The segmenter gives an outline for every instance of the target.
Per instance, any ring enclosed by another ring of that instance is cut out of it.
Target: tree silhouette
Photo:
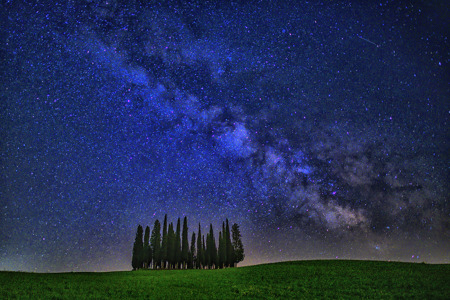
[[[168,246],[167,248],[169,268],[171,269],[174,268],[175,262],[175,257],[176,251],[175,247],[176,243],[175,233],[173,229],[173,223],[171,223],[169,224],[168,233]]]
[[[180,218],[178,218],[177,223],[177,225],[175,237],[175,260],[176,268],[179,269],[181,264],[181,240],[180,236],[181,232],[180,225]]]
[[[145,269],[147,269],[148,268],[151,261],[151,249],[149,249],[149,244],[150,230],[149,226],[146,226],[144,237],[143,252],[143,264]]]
[[[142,268],[143,260],[143,229],[141,225],[138,225],[135,240],[133,247],[132,263],[132,267],[134,271],[135,270]]]
[[[206,250],[205,237],[203,234],[202,239],[202,265],[204,269],[207,265],[207,259]]]
[[[209,251],[209,266],[210,268],[215,267],[216,269],[218,264],[217,259],[217,249],[215,240],[214,235],[212,224],[210,224],[209,240],[208,249],[209,247],[208,253]]]
[[[152,250],[153,258],[153,269],[156,269],[161,266],[161,253],[162,255],[161,246],[161,226],[159,220],[157,219],[154,224],[154,225],[151,236],[150,242]]]
[[[227,242],[225,222],[223,222],[222,225],[222,238],[223,256],[223,267],[227,267]]]
[[[203,265],[203,256],[202,249],[203,249],[201,237],[201,226],[199,222],[199,225],[197,239],[197,269],[201,269]]]
[[[224,243],[223,241],[222,232],[219,232],[219,239],[218,256],[218,268],[223,268],[225,259]]]
[[[211,245],[210,239],[210,235],[208,232],[206,236],[205,251],[205,266],[209,269],[211,269],[211,250],[210,243]]]
[[[188,256],[189,250],[188,231],[187,221],[187,217],[185,215],[183,223],[182,235],[182,239],[181,256],[182,268],[187,268],[187,264],[189,259],[189,254]]]
[[[167,222],[167,213],[164,218],[163,228],[162,239],[161,249],[161,253],[160,257],[162,261],[162,266],[163,268],[167,268],[168,254],[168,241]]]
[[[243,261],[244,257],[245,257],[243,244],[241,238],[241,234],[239,229],[239,225],[235,223],[232,227],[232,237],[233,241],[232,242],[234,253],[234,263],[236,264],[242,261]]]
[[[195,266],[196,262],[196,256],[195,252],[196,250],[195,245],[196,241],[195,232],[192,233],[192,234],[190,250],[190,263],[189,268],[192,268],[190,269],[197,267]]]
[[[226,233],[226,242],[225,240],[226,248],[226,266],[229,267],[233,267],[234,265],[234,254],[233,247],[231,241],[231,237],[230,232],[228,219],[226,219],[226,229],[225,227]]]

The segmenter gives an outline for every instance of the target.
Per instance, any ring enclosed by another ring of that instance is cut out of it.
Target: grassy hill
[[[218,270],[175,270],[96,273],[58,273],[48,274],[13,272],[0,272],[0,299],[39,299],[37,298],[54,299],[66,298],[71,299],[104,298],[125,299],[129,298],[140,299],[152,299],[163,298],[167,299],[192,298],[198,299],[255,298],[348,298],[352,297],[391,298],[450,299],[450,265],[436,265],[411,263],[331,260],[328,261],[303,261],[287,262]]]

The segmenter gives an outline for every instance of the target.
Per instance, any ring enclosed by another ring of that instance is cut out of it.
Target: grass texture
[[[332,299],[365,298],[450,299],[450,264],[439,265],[411,263],[367,261],[323,260],[325,261],[304,261],[286,262],[217,270],[146,270],[122,272],[92,273],[46,273],[0,272],[0,299],[237,299],[241,298],[266,299]]]

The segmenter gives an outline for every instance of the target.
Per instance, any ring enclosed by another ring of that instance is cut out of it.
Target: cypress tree
[[[202,239],[203,243],[202,244],[202,265],[206,267],[207,265],[206,248],[205,240],[205,236],[203,234]]]
[[[175,263],[175,255],[176,251],[175,247],[176,243],[175,233],[173,229],[173,223],[171,223],[169,224],[168,233],[168,248],[167,246],[168,260],[169,268],[171,269],[174,267]]]
[[[228,219],[226,219],[226,261],[226,265],[229,267],[233,267],[234,265],[234,258],[233,247],[231,241],[231,237],[230,232]]]
[[[210,235],[208,232],[206,236],[205,253],[205,264],[209,270],[210,268],[211,270],[211,248]]]
[[[150,242],[152,250],[153,262],[153,269],[156,269],[161,266],[161,225],[159,221],[160,220],[156,220],[152,231]]]
[[[203,256],[202,252],[203,246],[202,248],[201,231],[201,227],[199,222],[199,226],[197,238],[197,269],[199,269],[203,267]]]
[[[180,218],[178,218],[176,231],[175,242],[175,260],[176,268],[180,268],[181,260],[181,240],[180,236],[181,232],[180,223]]]
[[[165,214],[163,226],[162,241],[161,248],[161,252],[160,257],[162,261],[162,268],[166,268],[167,267],[168,255],[168,242],[167,223],[167,214]]]
[[[217,249],[212,224],[210,224],[210,231],[209,235],[210,239],[210,246],[209,244],[210,249],[209,251],[210,261],[211,267],[217,268],[218,263],[217,258]]]
[[[222,225],[222,235],[223,257],[223,266],[226,267],[227,267],[227,262],[226,239],[226,235],[225,222],[223,222]]]
[[[134,271],[135,270],[142,268],[143,260],[143,229],[141,225],[138,225],[135,240],[133,247],[132,263],[132,267]]]
[[[187,221],[187,217],[185,215],[183,223],[182,238],[181,260],[183,267],[183,268],[187,268],[187,264],[189,259],[189,254],[188,256],[189,250],[188,231]]]
[[[241,236],[239,228],[239,227],[240,226],[235,223],[232,227],[232,237],[233,241],[232,242],[234,254],[234,263],[236,264],[242,261],[243,261],[244,257],[245,257],[243,244],[242,243]]]
[[[147,267],[150,268],[153,258],[153,250],[149,244],[147,251]]]
[[[149,266],[151,260],[150,256],[151,248],[149,251],[149,244],[150,230],[149,226],[146,226],[145,232],[144,235],[143,254],[143,261],[144,267],[146,270]]]
[[[192,235],[190,249],[190,264],[189,268],[192,269],[195,267],[195,263],[196,259],[195,250],[196,250],[195,245],[196,241],[195,232],[193,232]]]
[[[223,241],[222,232],[219,232],[219,239],[218,256],[218,268],[223,268],[223,264],[225,260],[224,257],[224,252]]]

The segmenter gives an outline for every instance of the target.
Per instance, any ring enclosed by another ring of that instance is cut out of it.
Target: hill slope
[[[19,298],[68,298],[73,299],[104,298],[153,298],[202,298],[207,299],[222,298],[300,298],[372,297],[380,298],[389,297],[450,298],[450,290],[448,286],[450,279],[450,265],[436,265],[390,262],[360,261],[306,261],[286,262],[220,270],[175,270],[96,273],[67,273],[45,274],[13,272],[0,272],[0,299]]]

